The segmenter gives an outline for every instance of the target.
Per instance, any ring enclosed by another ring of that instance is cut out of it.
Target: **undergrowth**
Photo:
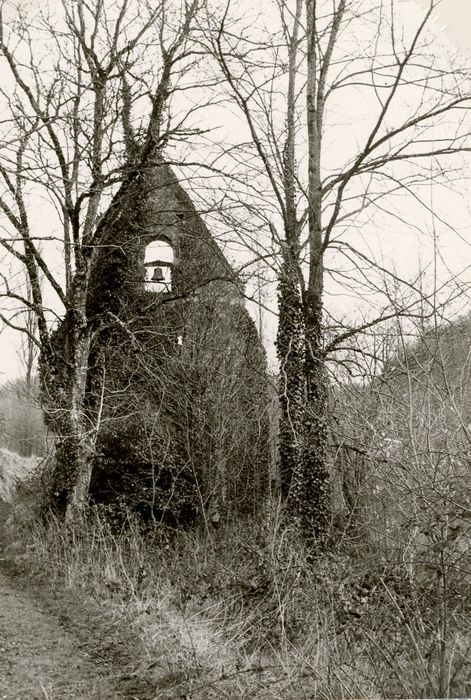
[[[469,649],[466,600],[447,610],[446,627],[443,623],[443,602],[432,597],[438,586],[431,576],[413,579],[404,563],[387,558],[372,546],[353,552],[348,543],[326,556],[310,558],[286,527],[282,526],[276,508],[261,522],[241,521],[211,534],[158,527],[146,530],[130,515],[120,527],[111,524],[104,511],[94,510],[85,524],[68,529],[52,515],[41,522],[21,508],[12,522],[17,555],[34,575],[43,576],[93,599],[139,641],[133,674],[155,684],[155,699],[186,698],[322,699],[394,697],[463,697],[471,693]]]

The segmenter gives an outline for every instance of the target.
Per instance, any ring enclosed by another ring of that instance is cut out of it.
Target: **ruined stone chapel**
[[[100,250],[92,274],[88,303],[88,314],[112,320],[105,323],[94,341],[88,390],[95,417],[99,411],[100,424],[91,487],[92,499],[112,505],[123,502],[145,516],[172,523],[214,522],[240,513],[257,511],[267,490],[268,460],[267,380],[265,354],[254,323],[244,305],[243,287],[170,165],[157,158],[141,172],[128,192]]]

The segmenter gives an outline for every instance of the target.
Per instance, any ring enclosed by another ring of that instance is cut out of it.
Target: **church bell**
[[[165,279],[163,271],[164,270],[160,267],[156,267],[154,270],[152,278],[152,282],[163,282]]]

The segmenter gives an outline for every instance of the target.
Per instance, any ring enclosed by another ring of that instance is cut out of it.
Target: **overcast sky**
[[[436,19],[437,28],[443,31],[451,46],[456,48],[458,54],[471,52],[471,0],[442,0],[440,10]],[[0,347],[1,367],[0,382],[7,378],[21,374],[21,369],[17,355],[17,338],[10,332],[0,334]],[[469,248],[457,251],[460,246],[456,246],[456,241],[450,239],[449,246],[452,257],[471,258]],[[415,5],[423,10],[428,6],[430,0],[404,0],[404,2],[409,3],[411,7]],[[463,222],[463,231],[470,222]],[[388,241],[385,244],[386,258]],[[416,253],[411,251],[413,259]],[[34,0],[40,4],[42,0]],[[386,238],[390,237],[385,232]]]
[[[440,21],[444,26],[444,30],[450,39],[454,41],[459,48],[466,47],[471,50],[471,0],[442,0],[442,5],[439,13],[440,17]],[[428,0],[414,0],[420,5],[425,8],[428,4]]]

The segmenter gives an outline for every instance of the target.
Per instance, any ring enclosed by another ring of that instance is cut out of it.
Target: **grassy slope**
[[[24,457],[0,447],[0,500],[10,504],[14,497],[17,485],[26,478],[38,464],[39,458],[34,456],[29,458]]]

